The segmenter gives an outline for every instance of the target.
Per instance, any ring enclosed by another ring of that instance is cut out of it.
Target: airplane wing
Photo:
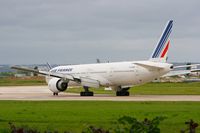
[[[191,72],[200,72],[200,69],[192,69]]]
[[[200,72],[200,69],[194,69],[190,70],[181,70],[171,71],[168,73],[162,76],[162,77],[166,77],[177,76],[189,74],[193,72]]]
[[[54,77],[67,79],[72,80],[74,80],[74,77],[72,75],[66,74],[68,75],[65,74],[52,72],[44,71],[36,70],[31,68],[23,67],[16,66],[12,66],[11,69],[14,69],[23,71],[32,72],[37,74],[41,74],[41,75]]]
[[[200,69],[193,69],[189,70],[177,70],[171,71],[168,73],[162,76],[162,77],[166,77],[177,76],[189,74],[192,72],[200,72]],[[173,67],[174,69],[179,68],[183,68],[196,66],[200,66],[200,64],[190,64],[192,65],[187,65],[175,66]]]
[[[168,73],[160,77],[166,77],[177,76],[189,74],[192,72],[189,70],[177,70],[175,71],[171,71]]]
[[[184,65],[178,66],[174,66],[174,70],[176,68],[183,68],[196,66],[200,66],[200,64],[194,64],[190,65]]]
[[[82,85],[82,86],[86,86],[90,87],[99,88],[100,84],[101,83],[97,80],[91,78],[85,77],[74,77],[73,75],[60,73],[53,72],[47,71],[42,71],[29,68],[25,67],[13,66],[10,68],[13,69],[24,71],[36,73],[41,75],[54,77],[64,79],[62,80],[67,80],[76,82]]]

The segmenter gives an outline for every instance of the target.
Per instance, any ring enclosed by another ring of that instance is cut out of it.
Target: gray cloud
[[[1,64],[19,64],[42,63],[48,61],[52,63],[86,63],[95,62],[96,57],[105,60],[117,61],[126,60],[140,60],[148,58],[153,50],[162,31],[167,20],[173,19],[174,21],[173,33],[171,37],[172,42],[169,54],[169,61],[188,61],[199,62],[199,43],[200,29],[199,25],[200,21],[200,17],[198,13],[200,4],[198,0],[185,1],[179,0],[171,1],[150,0],[152,1],[138,0],[78,0],[74,1],[68,0],[28,0],[11,0],[7,1],[0,1],[0,58]]]

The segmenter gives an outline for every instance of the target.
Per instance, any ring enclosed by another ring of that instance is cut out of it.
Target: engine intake
[[[48,84],[49,89],[53,92],[56,93],[61,92],[66,90],[68,86],[68,81],[64,81],[61,79],[57,78],[54,78],[50,79],[50,80]]]

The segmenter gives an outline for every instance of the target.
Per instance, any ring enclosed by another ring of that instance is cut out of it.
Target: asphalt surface
[[[58,100],[69,101],[73,100],[73,101],[77,100],[82,101],[82,100],[89,101],[200,101],[200,95],[141,95],[125,96],[121,97],[113,96],[106,94],[105,95],[101,94],[94,94],[94,96],[86,97],[82,97],[78,94],[74,93],[59,93],[59,95],[57,96],[53,96],[51,91],[49,90],[47,86],[20,86],[16,87],[0,87],[0,100],[31,100],[35,101],[52,100]]]

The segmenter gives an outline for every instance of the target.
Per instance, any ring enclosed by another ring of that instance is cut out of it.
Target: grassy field
[[[193,119],[195,122],[200,123],[200,102],[122,102],[84,101],[0,101],[0,132],[4,132],[9,130],[8,122],[12,122],[18,126],[25,125],[35,128],[39,129],[40,131],[49,130],[56,130],[60,132],[66,131],[70,131],[74,133],[78,133],[88,126],[93,125],[97,127],[102,127],[107,129],[111,128],[115,128],[117,126],[115,123],[117,119],[125,115],[131,116],[143,121],[144,117],[150,119],[157,116],[164,116],[168,118],[161,122],[160,127],[162,133],[176,133],[181,131],[179,130],[186,128],[184,122]],[[200,132],[200,127],[197,131]]]
[[[9,77],[7,78],[0,78],[0,86],[27,86],[42,85],[46,85],[45,78],[43,77],[27,77],[19,78],[13,77]]]
[[[163,116],[167,117],[160,125],[162,133],[175,133],[180,132],[181,129],[186,128],[185,121],[192,119],[200,124],[200,102],[119,102],[87,101],[28,101],[0,101],[0,132],[4,132],[9,131],[9,121],[15,124],[18,126],[27,125],[30,127],[39,129],[40,131],[49,130],[58,130],[59,132],[68,131],[75,133],[81,132],[83,128],[84,129],[90,125],[93,125],[99,127],[103,127],[107,129],[111,128],[115,128],[117,126],[115,123],[117,119],[125,115],[131,116],[136,118],[142,120],[146,117],[150,119],[159,116]],[[146,95],[150,94],[155,95],[163,95],[170,94],[174,95],[176,94],[181,95],[185,94],[198,95],[200,94],[200,83],[150,83],[143,85],[134,87],[130,89],[131,95]],[[43,77],[34,77],[30,78],[4,78],[0,79],[0,86],[4,86],[39,85],[46,85]],[[105,91],[103,87],[99,89],[91,89],[94,93],[115,95],[114,91]],[[79,93],[83,88],[71,88],[66,91],[71,92]],[[199,126],[198,132],[200,132],[200,128]]]
[[[167,94],[172,95],[182,94],[199,95],[200,93],[200,82],[192,82],[194,83],[190,82],[192,83],[152,83],[146,84],[142,86],[138,86],[134,87],[130,90],[132,94],[157,94],[159,95],[163,94],[163,95]]]

